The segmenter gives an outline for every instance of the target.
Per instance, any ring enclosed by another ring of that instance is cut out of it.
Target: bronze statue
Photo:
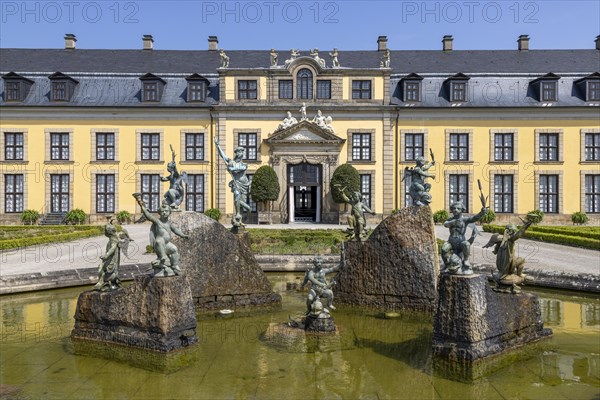
[[[104,255],[100,256],[101,262],[98,268],[98,281],[93,290],[107,291],[119,289],[121,286],[121,282],[119,278],[120,252],[122,251],[127,256],[128,247],[131,240],[125,228],[121,232],[117,232],[117,228],[113,223],[112,217],[109,217],[108,223],[104,226],[104,231],[109,240],[106,246],[106,251]]]
[[[224,161],[232,179],[229,183],[229,186],[234,196],[235,215],[233,216],[231,221],[232,225],[232,231],[237,231],[241,227],[245,226],[242,221],[242,210],[251,211],[251,207],[246,203],[245,199],[249,192],[250,184],[246,172],[248,165],[242,161],[244,151],[244,147],[237,147],[234,152],[235,154],[233,159],[226,156],[220,146],[217,137],[214,138],[215,143],[220,156]]]
[[[431,196],[429,192],[431,188],[431,184],[425,182],[427,178],[435,178],[435,175],[431,174],[426,171],[436,164],[433,153],[430,148],[430,151],[432,161],[428,163],[424,157],[416,157],[416,166],[411,168],[409,167],[405,167],[405,173],[402,181],[404,181],[408,175],[411,177],[409,193],[412,198],[414,204],[420,206],[429,205],[431,202]]]
[[[168,220],[171,213],[171,207],[164,202],[158,210],[159,218],[153,215],[147,208],[139,193],[134,193],[133,195],[140,207],[145,217],[152,222],[150,234],[150,242],[158,258],[152,262],[152,267],[154,271],[154,276],[166,276],[181,275],[181,270],[179,266],[180,255],[177,247],[172,242],[172,233],[185,239],[190,238]]]
[[[331,287],[336,284],[334,278],[328,282],[326,278],[327,274],[338,271],[344,263],[343,259],[337,266],[330,268],[322,268],[323,261],[321,257],[316,257],[313,261],[313,268],[307,271],[303,282],[301,286],[303,288],[306,284],[310,283],[311,285],[306,302],[307,308],[306,315],[311,315],[315,317],[322,316],[320,317],[329,316],[331,310],[336,310],[333,304],[334,296]]]
[[[347,230],[349,236],[348,240],[355,240],[360,241],[366,239],[366,220],[364,215],[366,211],[374,216],[375,214],[363,201],[361,193],[358,191],[353,192],[349,197],[345,192],[346,187],[344,187],[340,189],[339,188],[342,199],[347,203],[351,205],[351,212],[348,218],[348,224],[349,226]],[[337,184],[335,187],[338,188]]]
[[[521,228],[518,230],[516,225],[512,224],[507,225],[502,236],[497,233],[492,236],[487,244],[482,248],[488,248],[494,246],[493,252],[496,256],[496,267],[499,270],[492,275],[496,283],[495,291],[510,293],[517,293],[521,291],[519,285],[529,278],[529,277],[522,273],[525,261],[523,257],[517,257],[514,250],[515,242],[524,235],[526,231],[534,222],[535,215],[528,214],[526,220],[524,220]]]
[[[184,183],[187,183],[187,175],[184,171],[181,175],[177,169],[175,159],[176,155],[171,145],[172,161],[168,163],[167,168],[169,175],[165,177],[161,177],[161,181],[166,182],[166,181],[170,182],[169,190],[164,195],[164,202],[174,210],[179,210],[179,206],[182,202],[184,198]]]

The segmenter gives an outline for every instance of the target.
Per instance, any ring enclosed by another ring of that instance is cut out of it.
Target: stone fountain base
[[[537,295],[525,293],[502,293],[492,290],[485,275],[449,275],[445,274],[440,276],[438,308],[435,317],[433,333],[433,354],[439,365],[444,364],[446,370],[468,371],[473,364],[485,359],[502,354],[551,337],[552,331],[543,326],[539,302]],[[448,368],[448,363],[457,365],[452,368]]]
[[[195,310],[189,283],[185,277],[178,276],[159,278],[145,275],[136,277],[132,284],[124,288],[108,292],[88,291],[81,293],[78,300],[75,315],[75,325],[70,337],[76,342],[86,341],[117,344],[140,349],[166,353],[197,343]]]

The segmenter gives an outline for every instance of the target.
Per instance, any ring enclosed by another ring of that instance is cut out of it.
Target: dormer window
[[[5,93],[4,100],[7,102],[20,102],[25,100],[34,81],[28,79],[13,72],[8,73],[2,76],[5,83]]]
[[[299,71],[297,75],[297,98],[302,99],[313,99],[313,76],[312,72],[308,69],[304,68]]]
[[[402,79],[401,84],[402,91],[403,95],[403,102],[421,102],[421,82],[423,78],[417,74],[411,73],[406,77]]]
[[[164,87],[166,83],[164,80],[150,73],[148,73],[139,78],[142,82],[142,102],[160,102],[162,95]]]
[[[589,102],[594,101],[600,101],[600,72],[596,72],[592,74],[585,77],[574,82],[584,100]]]
[[[196,73],[195,73],[185,78],[188,83],[187,100],[189,102],[202,102],[206,101],[207,89],[209,82],[207,79]]]
[[[447,79],[446,84],[448,85],[449,93],[449,102],[464,102],[468,100],[467,91],[468,85],[467,87],[468,80],[471,78],[461,73],[459,73]]]
[[[78,81],[60,72],[57,72],[49,76],[51,83],[51,90],[50,94],[51,98],[51,101],[66,102],[70,101],[74,93],[75,87],[78,83]]]
[[[552,73],[549,73],[545,75],[532,81],[531,84],[533,87],[534,91],[537,95],[539,101],[544,102],[554,102],[558,100],[558,86],[557,84],[560,77]]]

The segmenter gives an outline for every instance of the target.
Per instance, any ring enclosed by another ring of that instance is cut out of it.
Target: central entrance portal
[[[288,165],[289,218],[289,222],[321,222],[321,189],[322,169],[321,165],[315,165],[307,163],[292,165]]]

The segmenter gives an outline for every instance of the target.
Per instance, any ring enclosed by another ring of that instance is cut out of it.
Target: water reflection
[[[596,297],[578,297],[558,292],[539,292],[543,320],[554,332],[550,350],[512,364],[473,384],[455,382],[432,375],[431,344],[431,318],[415,316],[389,320],[380,318],[377,312],[366,312],[340,307],[335,314],[336,323],[354,346],[334,351],[310,353],[290,353],[267,345],[259,339],[271,324],[283,322],[304,309],[304,293],[285,290],[288,282],[297,282],[298,274],[276,274],[269,276],[274,286],[283,296],[282,310],[245,315],[238,313],[227,319],[205,315],[199,317],[197,360],[193,365],[168,375],[143,370],[98,358],[75,356],[64,346],[72,328],[75,303],[81,288],[0,297],[0,398],[2,386],[22,388],[23,396],[30,398],[54,397],[69,398],[288,398],[405,398],[409,399],[468,398],[478,399],[509,398],[595,398],[600,384],[600,299]]]

